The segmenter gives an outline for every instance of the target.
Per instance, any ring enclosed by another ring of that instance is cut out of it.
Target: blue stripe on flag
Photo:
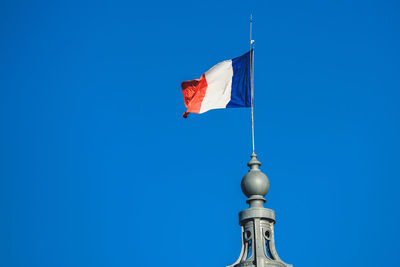
[[[227,108],[242,107],[251,107],[251,100],[250,77],[250,52],[243,55],[236,58],[232,59],[232,66],[233,70],[232,85],[231,98],[230,102],[226,105]]]

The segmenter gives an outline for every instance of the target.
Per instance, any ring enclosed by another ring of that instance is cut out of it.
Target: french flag
[[[251,76],[250,72],[251,68],[251,60],[254,50],[251,50],[243,55],[235,58],[231,60],[227,60],[219,63],[202,75],[200,79],[182,82],[181,86],[183,94],[185,106],[187,107],[187,111],[182,115],[186,119],[189,113],[196,113],[200,114],[212,109],[232,108],[241,107],[251,107]]]

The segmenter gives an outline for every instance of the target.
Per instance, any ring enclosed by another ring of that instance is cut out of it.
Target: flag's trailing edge
[[[182,82],[181,86],[183,94],[185,106],[187,107],[187,111],[182,115],[185,119],[189,113],[203,113],[212,109],[216,109],[242,107],[251,107],[251,81],[250,70],[251,66],[250,61],[250,53],[253,53],[253,49],[245,54],[236,58],[219,63],[202,75],[200,79]]]

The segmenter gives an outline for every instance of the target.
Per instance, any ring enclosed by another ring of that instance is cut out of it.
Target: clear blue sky
[[[182,119],[185,109],[180,88],[180,81],[198,78],[217,62],[244,54],[248,48],[248,19],[250,12],[254,12],[256,152],[271,183],[266,206],[275,210],[277,215],[276,234],[278,253],[283,260],[297,267],[378,266],[398,266],[399,237],[400,137],[400,6],[398,1],[341,0],[337,1],[173,1],[1,1],[0,9],[0,266],[4,267],[197,266],[225,266],[234,262],[239,255],[241,239],[237,213],[247,206],[240,189],[241,178],[246,172],[251,149],[249,109],[216,110]]]

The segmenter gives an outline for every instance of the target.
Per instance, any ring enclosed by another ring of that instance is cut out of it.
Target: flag
[[[200,114],[212,109],[217,109],[243,107],[251,107],[251,81],[250,72],[251,66],[250,57],[253,49],[245,54],[231,60],[227,60],[219,63],[202,75],[200,79],[182,82],[181,85],[185,105],[188,110],[182,115],[186,119],[189,113],[196,113]]]

